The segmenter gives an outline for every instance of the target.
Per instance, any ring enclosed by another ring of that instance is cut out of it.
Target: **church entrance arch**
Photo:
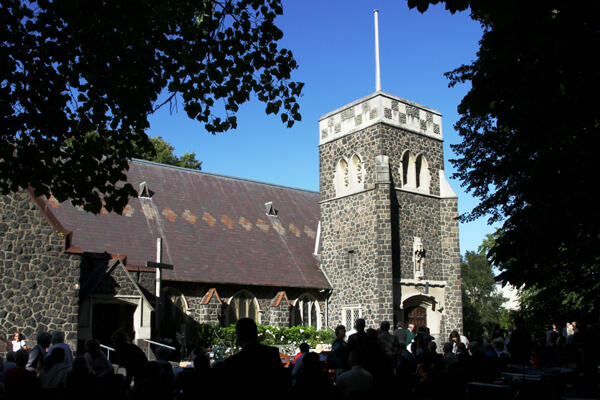
[[[125,301],[113,301],[109,302],[101,302],[93,304],[92,315],[92,337],[96,339],[102,344],[111,346],[111,335],[118,329],[122,329],[132,338],[134,334],[134,314],[136,309],[136,305]]]
[[[427,310],[423,307],[418,306],[414,306],[407,309],[405,313],[405,326],[408,326],[408,324],[412,324],[416,327],[427,327]]]

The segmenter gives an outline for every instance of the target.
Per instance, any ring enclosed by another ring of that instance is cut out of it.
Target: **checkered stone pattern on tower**
[[[368,326],[377,327],[382,320],[404,320],[405,304],[422,304],[427,314],[427,323],[434,327],[439,337],[447,337],[451,329],[462,329],[462,307],[460,293],[460,257],[458,245],[457,198],[442,191],[444,162],[441,132],[441,115],[436,111],[381,92],[376,93],[324,116],[319,123],[320,145],[320,180],[322,239],[321,246],[321,264],[333,287],[329,302],[329,327],[342,323],[351,326],[358,314],[365,319]],[[340,159],[349,160],[354,153],[360,155],[364,168],[364,190],[348,193],[336,193],[335,180],[336,168]],[[425,156],[429,176],[428,187],[413,188],[404,184],[402,170],[403,154],[408,151],[415,156]],[[418,237],[423,246],[423,275],[414,275],[414,239]],[[382,166],[376,164],[376,159],[385,160],[390,174],[382,173]]]

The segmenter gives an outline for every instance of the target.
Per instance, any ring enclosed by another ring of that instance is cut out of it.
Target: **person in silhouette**
[[[240,318],[236,324],[237,345],[241,347],[241,351],[225,359],[223,366],[220,370],[221,376],[219,380],[221,384],[228,388],[228,395],[235,399],[246,398],[281,398],[286,391],[288,386],[280,356],[277,348],[259,344],[256,324],[251,318]]]

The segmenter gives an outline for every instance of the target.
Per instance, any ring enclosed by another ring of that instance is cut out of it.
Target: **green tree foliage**
[[[158,136],[159,137],[150,138],[153,148],[149,150],[141,149],[135,156],[142,159],[170,165],[199,170],[201,170],[202,161],[197,160],[195,153],[186,152],[183,156],[179,157],[174,154],[174,147],[164,140],[162,137]]]
[[[447,74],[452,85],[469,81],[471,88],[458,107],[461,117],[455,126],[463,140],[453,148],[458,158],[452,161],[458,172],[454,175],[481,201],[473,211],[461,217],[465,222],[488,214],[491,221],[503,221],[502,233],[489,253],[492,262],[501,270],[500,279],[519,287],[523,284],[535,290],[535,299],[542,300],[548,310],[567,309],[573,311],[587,309],[588,317],[596,318],[600,313],[600,208],[591,192],[598,179],[597,154],[600,143],[600,112],[596,100],[600,87],[600,71],[591,50],[600,48],[600,1],[518,1],[446,0],[446,8],[452,12],[469,9],[473,18],[482,24],[484,32],[476,60]],[[437,0],[409,0],[409,5],[425,12],[429,4],[442,2]]]
[[[201,0],[193,2],[177,0],[88,1],[44,0],[33,1],[7,0],[0,3],[0,20],[2,27],[0,48],[0,192],[5,193],[32,186],[38,195],[52,193],[60,202],[68,199],[92,212],[99,212],[104,199],[106,210],[120,212],[135,191],[131,185],[119,183],[125,180],[129,159],[140,149],[151,149],[152,145],[144,130],[149,127],[148,116],[163,105],[181,103],[188,116],[200,122],[211,134],[236,127],[236,113],[240,105],[254,96],[266,104],[266,113],[279,114],[287,127],[301,119],[297,99],[304,85],[290,80],[291,73],[297,66],[291,51],[277,46],[283,35],[274,23],[276,16],[283,13],[280,0]]]
[[[463,316],[465,331],[469,333],[471,338],[479,338],[485,333],[483,331],[492,332],[494,326],[499,323],[501,315],[504,310],[502,305],[506,299],[503,296],[497,289],[495,278],[491,265],[487,258],[485,249],[481,246],[477,252],[467,251],[461,259],[462,293],[463,307]]]

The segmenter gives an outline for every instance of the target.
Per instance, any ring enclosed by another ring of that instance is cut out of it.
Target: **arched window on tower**
[[[338,196],[348,193],[349,181],[349,177],[348,164],[346,160],[342,158],[338,161],[334,177],[334,184],[337,197]]]
[[[408,188],[416,188],[415,156],[409,151],[405,151],[402,158],[401,168],[402,178],[402,186]]]
[[[255,297],[247,291],[241,291],[234,295],[229,302],[227,313],[227,325],[234,323],[241,318],[250,318],[259,324],[258,313],[258,303]]]
[[[320,326],[320,308],[317,300],[313,297],[309,295],[302,295],[297,300],[293,309],[294,313],[292,320],[292,325],[314,326],[317,330]]]
[[[363,163],[360,157],[355,153],[351,158],[350,167],[351,165],[351,172],[350,183],[351,189],[356,190],[360,190],[364,188],[364,170]]]
[[[415,175],[416,179],[416,186],[417,190],[425,193],[429,193],[430,177],[429,169],[427,161],[424,155],[420,154],[416,159]]]

